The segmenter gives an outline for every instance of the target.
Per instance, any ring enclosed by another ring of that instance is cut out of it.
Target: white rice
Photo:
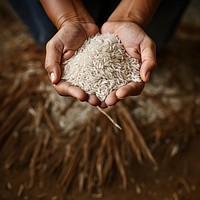
[[[139,75],[140,64],[139,60],[134,58],[127,54],[124,47],[117,36],[113,34],[98,34],[94,36],[87,39],[84,43],[75,53],[70,59],[64,62],[64,69],[63,73],[62,78],[73,85],[79,87],[89,94],[95,94],[103,102],[111,91],[115,90],[131,81],[137,82],[141,82],[140,73]]]

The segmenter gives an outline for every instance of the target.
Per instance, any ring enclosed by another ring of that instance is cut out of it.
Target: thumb
[[[103,34],[108,33],[114,33],[114,28],[115,22],[106,22],[102,25],[101,29],[101,33]]]
[[[46,48],[46,53],[45,64],[45,68],[53,84],[57,84],[60,80],[61,76],[61,68],[60,63],[61,65],[62,52],[62,48],[63,50],[62,44],[57,43],[53,38],[47,43]]]
[[[148,82],[150,78],[150,75],[153,70],[156,66],[157,65],[156,56],[156,47],[153,41],[148,37],[145,38],[147,39],[143,41],[143,44],[141,44],[141,57],[142,63],[141,67],[140,72],[141,77],[144,82]]]

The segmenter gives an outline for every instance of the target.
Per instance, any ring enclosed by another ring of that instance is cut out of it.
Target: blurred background
[[[0,6],[0,110],[0,199],[49,199],[53,200],[64,199],[94,199],[101,198],[106,200],[121,199],[127,200],[131,199],[186,200],[200,200],[200,162],[199,158],[200,142],[200,64],[199,60],[200,38],[200,0],[191,0],[184,9],[183,15],[175,22],[176,27],[167,37],[158,36],[148,27],[149,32],[155,40],[160,37],[163,42],[158,43],[158,66],[141,95],[136,98],[128,98],[114,108],[110,108],[106,112],[124,128],[124,136],[117,131],[106,117],[93,108],[69,98],[58,97],[52,88],[43,67],[45,55],[44,38],[37,39],[37,34],[33,34],[27,24],[7,1],[1,0]],[[156,20],[152,23],[160,29],[166,28],[164,23],[158,24]],[[131,145],[133,141],[136,146],[133,152],[123,144]],[[71,156],[67,157],[67,151],[71,151]],[[174,10],[168,12],[169,18]],[[100,168],[99,172],[97,163],[101,163]],[[42,31],[47,32],[41,25]],[[55,29],[51,26],[53,34]],[[45,38],[51,38],[48,34]],[[87,168],[83,166],[82,161]]]

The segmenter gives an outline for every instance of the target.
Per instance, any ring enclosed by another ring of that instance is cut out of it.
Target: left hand
[[[81,88],[71,85],[70,83],[66,81],[61,79],[62,69],[61,65],[63,61],[69,59],[74,53],[77,49],[81,47],[81,46],[87,38],[99,32],[98,28],[96,24],[92,23],[84,23],[78,22],[74,23],[66,22],[51,39],[46,46],[46,51],[45,68],[50,78],[57,93],[63,96],[71,96],[81,101],[85,101],[92,105],[96,106],[102,103],[100,101],[95,95],[89,95],[84,92]]]
[[[156,48],[154,43],[151,39],[143,30],[140,26],[135,23],[131,22],[105,22],[101,29],[101,33],[103,34],[108,33],[112,33],[118,35],[118,36],[125,48],[128,54],[134,58],[140,59],[141,61],[140,75],[143,82],[139,83],[134,82],[132,81],[116,90],[111,92],[107,97],[105,101],[106,106],[112,106],[116,104],[120,99],[123,99],[128,96],[134,96],[139,95],[142,91],[144,87],[145,83],[149,81],[151,72],[156,66]]]

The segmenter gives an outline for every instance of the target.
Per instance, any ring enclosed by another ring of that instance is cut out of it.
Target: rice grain
[[[105,99],[111,91],[115,90],[131,81],[137,82],[141,82],[141,80],[139,72],[140,68],[140,60],[133,58],[126,52],[124,47],[117,36],[113,34],[96,34],[95,36],[89,37],[79,49],[75,53],[70,59],[64,62],[64,69],[63,73],[62,78],[73,85],[79,87],[89,94],[94,94],[102,101],[106,100]]]

